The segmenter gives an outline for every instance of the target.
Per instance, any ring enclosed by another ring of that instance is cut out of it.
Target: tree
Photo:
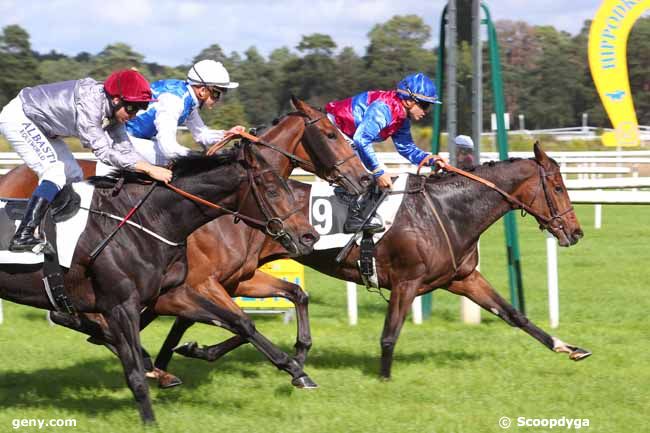
[[[202,50],[198,55],[193,58],[192,63],[196,63],[201,60],[211,59],[212,60],[218,61],[223,63],[226,59],[226,56],[219,44],[213,44],[208,47]]]
[[[365,74],[364,62],[351,47],[345,47],[336,59],[335,90],[336,99],[345,98],[368,89],[363,88],[362,78]]]
[[[329,35],[315,34],[304,36],[297,47],[299,51],[306,53],[304,57],[294,59],[286,63],[284,68],[285,80],[282,97],[288,101],[291,94],[295,95],[315,105],[323,105],[335,96],[335,79],[336,66],[331,54],[336,47],[336,45]]]
[[[639,124],[647,125],[650,124],[650,48],[647,43],[650,37],[650,18],[640,18],[635,24],[630,34],[628,41],[628,51],[627,56],[631,91]]]
[[[10,100],[15,97],[22,88],[40,83],[41,78],[38,71],[38,62],[32,50],[27,31],[17,25],[11,25],[4,28],[0,36],[0,71],[3,71],[0,75],[0,104],[4,105]]]
[[[431,28],[423,22],[422,18],[415,15],[408,15],[404,16],[393,16],[387,23],[375,25],[368,35],[370,40],[365,58],[368,75],[366,88],[392,88],[401,78],[410,73],[421,71],[427,73],[432,72],[435,68],[434,56],[432,51],[424,48],[424,44],[430,40],[431,34]]]
[[[103,80],[111,73],[117,70],[130,68],[134,67],[139,69],[144,75],[149,74],[146,70],[140,70],[143,65],[144,56],[134,51],[128,44],[122,43],[116,43],[108,45],[92,59],[92,67],[90,71],[90,75],[97,80]]]
[[[279,105],[274,92],[274,77],[273,70],[265,60],[259,53],[255,47],[251,47],[244,53],[245,57],[237,71],[237,76],[240,81],[240,86],[238,89],[238,95],[244,106],[247,118],[251,121],[252,125],[261,125],[268,122],[273,118],[277,116],[279,109]]]

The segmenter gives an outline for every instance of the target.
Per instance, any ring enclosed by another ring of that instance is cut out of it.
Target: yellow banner
[[[604,146],[639,146],[639,136],[638,123],[630,90],[627,61],[627,41],[631,28],[636,21],[650,6],[650,0],[604,0],[593,21],[590,29],[588,54],[591,73],[602,102],[614,128],[614,132],[605,132],[602,137]]]
[[[259,268],[262,271],[276,277],[296,284],[302,287],[304,284],[304,266],[292,260],[286,259],[281,259],[269,263]],[[255,309],[291,309],[295,307],[289,300],[279,297],[261,298],[239,297],[234,297],[235,301],[240,307],[248,310]]]

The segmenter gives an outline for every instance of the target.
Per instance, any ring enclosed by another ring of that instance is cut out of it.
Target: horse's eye
[[[278,191],[275,190],[275,189],[271,189],[267,191],[267,196],[270,198],[277,198],[279,196]]]
[[[560,193],[564,192],[563,191],[563,188],[561,186],[557,186],[553,189],[555,189],[555,192]]]
[[[333,132],[329,132],[328,134],[327,132],[327,137],[330,139],[334,139],[336,138],[336,134]]]

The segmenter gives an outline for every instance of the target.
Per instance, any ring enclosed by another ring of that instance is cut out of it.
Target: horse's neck
[[[218,217],[223,212],[195,202],[181,196],[177,193],[163,186],[159,186],[146,202],[147,216],[151,225],[150,229],[171,241],[180,242],[184,240],[193,232],[208,222]],[[238,190],[244,186],[245,174],[244,169],[235,163],[224,167],[224,170],[205,175],[220,180],[216,182],[193,177],[179,180],[175,185],[181,189],[194,195],[228,209],[236,210],[240,200]]]
[[[301,127],[302,123],[297,117],[287,116],[278,124],[259,137],[264,141],[270,143],[290,154],[295,154],[302,131]],[[285,156],[279,152],[261,145],[260,151],[263,157],[273,169],[277,171],[281,177],[285,178],[289,177],[294,167],[292,162]]]
[[[454,191],[459,185],[448,179],[449,188],[442,187],[443,194],[436,195],[439,200],[443,200],[446,208],[451,212],[458,212],[457,218],[449,218],[453,221],[460,220],[462,225],[457,228],[461,233],[470,233],[474,235],[468,242],[472,243],[495,222],[512,209],[510,203],[498,192],[475,181],[465,178],[461,178],[457,175],[456,180],[460,183],[460,190]],[[477,168],[473,174],[491,182],[504,191],[521,200],[518,196],[521,185],[537,173],[534,160],[517,160],[510,162],[500,162],[492,166],[482,166]]]

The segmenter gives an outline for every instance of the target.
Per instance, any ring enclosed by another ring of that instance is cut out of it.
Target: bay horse
[[[415,297],[441,288],[455,294],[465,296],[510,325],[521,329],[553,351],[567,353],[573,361],[585,359],[591,352],[563,342],[542,330],[500,296],[476,268],[478,261],[477,243],[481,234],[514,206],[498,192],[482,184],[455,174],[443,174],[427,178],[413,175],[409,177],[407,192],[392,226],[376,246],[375,256],[379,286],[391,292],[380,342],[381,350],[380,377],[390,378],[394,349],[406,316]],[[474,174],[488,180],[527,206],[542,228],[552,233],[563,247],[575,244],[583,235],[557,164],[535,143],[534,158],[491,163],[475,168]],[[313,269],[342,280],[363,284],[357,263],[360,253],[356,245],[340,265],[334,260],[341,249],[317,250],[296,260]],[[261,297],[280,296],[299,302],[295,308],[306,315],[307,297],[295,297],[296,285],[272,277],[257,270],[251,279],[238,281],[233,296]],[[195,342],[178,347],[175,352],[212,362],[247,341],[235,336],[221,343],[200,348]],[[183,319],[177,319],[159,356],[155,366],[165,370],[170,356],[169,350],[178,342],[190,323]],[[287,256],[280,245],[267,238],[258,258],[260,264]],[[308,202],[310,186],[293,182],[292,187],[298,198]],[[230,220],[222,219],[212,224],[225,230]]]
[[[141,310],[156,301],[159,293],[180,284],[187,273],[186,246],[185,239],[199,227],[225,213],[224,209],[238,209],[237,216],[248,224],[272,234],[296,255],[310,252],[318,236],[299,208],[285,180],[274,171],[254,146],[247,145],[211,157],[191,155],[174,160],[173,179],[169,186],[144,185],[127,181],[115,196],[115,180],[109,182],[111,188],[103,188],[102,181],[97,181],[86,226],[78,241],[70,268],[64,275],[65,290],[74,309],[81,313],[101,313],[113,347],[122,364],[127,383],[134,396],[143,422],[154,422],[154,415],[144,374],[144,367],[139,338]],[[43,286],[44,274],[41,265],[0,264],[0,297],[15,302],[48,310],[54,309]],[[147,194],[148,198],[137,211],[138,222],[159,236],[155,238],[129,226],[122,228],[93,261],[90,257],[91,251],[116,224],[105,214],[126,215],[133,203]],[[182,299],[185,317],[209,324],[215,324],[218,309],[207,296],[195,293]],[[260,349],[276,357],[279,350],[260,338]]]
[[[184,304],[178,301],[195,293],[210,294],[212,302],[219,305],[222,311],[219,325],[234,332],[242,338],[255,344],[255,338],[262,338],[249,318],[230,298],[239,280],[250,278],[258,267],[257,256],[266,236],[244,226],[238,230],[235,226],[235,218],[231,217],[228,226],[216,226],[209,222],[188,238],[188,274],[185,284],[163,293],[153,306],[146,310],[142,322],[143,327],[160,314],[181,316],[186,323],[191,323],[178,308]],[[284,177],[288,177],[294,166],[299,166],[331,182],[339,184],[352,193],[364,190],[369,182],[369,175],[351,148],[325,115],[294,97],[291,101],[299,111],[282,117],[259,137],[260,152],[273,168]],[[312,387],[317,386],[301,371],[311,342],[306,310],[299,309],[295,361],[284,357],[268,357],[278,368],[290,372],[293,378],[292,384],[302,387]],[[111,339],[101,317],[90,317],[72,318],[63,313],[52,313],[52,319],[57,323],[91,335],[91,341],[104,343],[112,350]],[[36,183],[35,176],[25,166],[16,168],[0,180],[0,196],[25,196]],[[154,373],[158,378],[161,386],[166,387],[181,384],[178,379],[157,369]],[[297,305],[306,305],[302,300],[307,297],[297,285],[288,297]],[[87,176],[94,171],[94,162],[79,161]],[[167,361],[161,359],[157,362],[165,365]],[[292,362],[297,362],[298,368],[293,368]],[[242,254],[232,254],[235,250]]]

